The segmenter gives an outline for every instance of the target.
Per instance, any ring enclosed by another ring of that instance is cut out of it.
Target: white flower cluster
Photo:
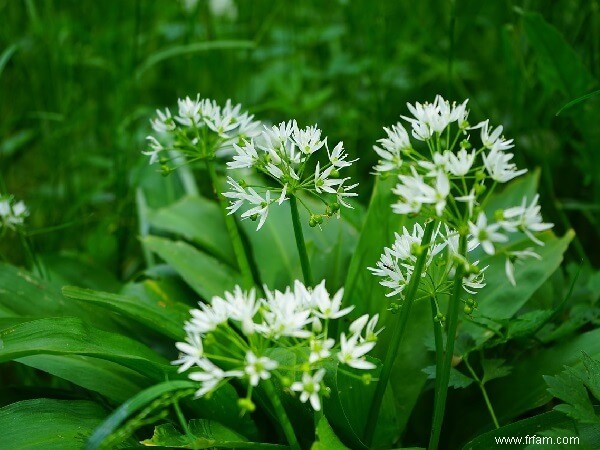
[[[324,362],[334,357],[341,363],[356,369],[372,369],[376,366],[364,357],[375,346],[380,329],[376,331],[378,315],[371,317],[365,315],[352,322],[349,329],[349,335],[341,334],[339,343],[328,335],[329,323],[347,315],[354,307],[341,308],[343,288],[331,297],[323,281],[312,290],[297,280],[292,288],[282,291],[265,289],[265,298],[258,298],[254,290],[244,291],[238,286],[231,292],[226,292],[223,298],[214,296],[210,305],[201,303],[199,309],[190,310],[192,317],[185,325],[187,341],[176,343],[181,355],[173,364],[180,365],[179,372],[191,370],[189,377],[201,383],[196,395],[200,397],[208,394],[231,379],[245,380],[249,386],[247,400],[251,400],[252,388],[275,375],[293,392],[299,392],[302,403],[308,401],[316,411],[321,408],[321,390],[325,373]],[[281,357],[287,349],[295,358]]]
[[[174,118],[168,108],[164,111],[156,110],[157,116],[150,120],[153,130],[157,133],[156,137],[151,135],[147,137],[149,150],[141,152],[150,157],[150,165],[160,161],[162,153],[166,150],[175,150],[188,157],[189,162],[204,159],[211,159],[220,154],[231,150],[233,145],[255,137],[260,131],[260,122],[254,120],[253,116],[242,110],[240,103],[235,105],[228,99],[222,108],[214,100],[202,98],[198,94],[195,100],[188,97],[178,100],[178,113]]]
[[[25,218],[30,214],[24,202],[20,201],[16,202],[13,196],[2,196],[0,199],[0,228],[11,229],[15,229],[23,224]]]
[[[340,205],[353,208],[345,199],[358,195],[353,190],[358,184],[349,184],[350,177],[340,177],[340,171],[352,165],[355,160],[349,160],[341,141],[331,151],[326,139],[321,137],[321,130],[314,126],[300,128],[294,121],[283,122],[276,126],[264,128],[260,135],[239,145],[234,144],[235,154],[227,166],[231,169],[255,168],[266,175],[277,183],[277,188],[267,188],[249,185],[229,177],[228,182],[231,189],[222,195],[229,198],[231,202],[229,209],[232,214],[245,204],[249,208],[242,214],[242,218],[259,219],[257,230],[261,228],[268,214],[269,208],[273,203],[281,204],[288,199],[287,194],[294,195],[302,191],[322,199],[326,207],[323,214],[313,214],[310,208],[301,202],[311,215],[310,225],[315,226],[323,222],[323,217],[330,217],[335,214],[339,215]],[[310,169],[309,162],[312,156],[326,150],[328,161],[323,165],[317,161],[314,171]],[[256,189],[263,191],[262,196]],[[327,197],[334,199],[327,202]]]
[[[429,270],[430,293],[447,292],[449,280],[453,275],[456,264],[463,264],[466,270],[463,285],[467,292],[474,294],[475,290],[485,286],[483,269],[477,267],[478,261],[470,262],[466,255],[458,255],[458,243],[460,232],[467,237],[467,254],[480,248],[484,254],[493,255],[499,252],[506,256],[506,275],[511,284],[515,285],[514,262],[527,257],[540,258],[531,248],[519,251],[512,251],[501,246],[508,243],[510,234],[520,233],[536,245],[544,245],[534,234],[552,228],[552,224],[543,222],[537,195],[532,199],[523,198],[522,203],[496,212],[493,218],[486,216],[485,209],[491,194],[498,184],[503,184],[525,173],[526,169],[519,170],[512,161],[514,154],[507,151],[514,147],[513,139],[505,139],[502,126],[492,128],[487,120],[470,128],[468,121],[467,101],[460,104],[451,104],[438,95],[433,103],[408,105],[412,117],[401,116],[411,124],[413,138],[423,144],[413,145],[407,131],[400,122],[390,128],[384,128],[387,137],[378,141],[374,149],[381,159],[374,168],[377,173],[397,175],[399,182],[392,191],[399,199],[392,207],[393,212],[435,221],[439,223],[429,246],[428,264],[435,258],[445,258],[448,263],[440,265],[444,270]],[[375,275],[383,278],[381,284],[391,289],[389,296],[400,294],[410,282],[424,230],[417,224],[411,234],[405,228],[402,234],[397,234],[393,247],[385,249],[375,267],[370,269]],[[479,130],[480,146],[472,148],[470,130]]]

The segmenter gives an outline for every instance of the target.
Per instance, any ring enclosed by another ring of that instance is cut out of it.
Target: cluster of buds
[[[222,194],[231,201],[229,209],[232,214],[244,205],[248,208],[240,217],[258,220],[258,230],[264,224],[270,207],[276,203],[280,205],[288,199],[287,195],[294,195],[303,192],[320,199],[325,206],[322,212],[314,213],[308,205],[299,198],[300,203],[308,210],[310,216],[309,225],[314,226],[321,224],[324,218],[339,216],[340,206],[352,208],[346,198],[357,196],[353,190],[358,184],[349,184],[350,177],[341,177],[340,172],[350,166],[356,160],[349,160],[341,141],[331,150],[326,139],[321,137],[322,131],[315,126],[300,128],[294,120],[271,127],[267,127],[257,136],[240,145],[234,144],[235,153],[232,161],[227,163],[228,169],[241,169],[254,168],[275,182],[275,187],[251,185],[243,181],[228,177],[229,191]],[[314,163],[315,156],[325,150],[327,154],[327,162],[322,165],[320,160]]]
[[[531,247],[524,250],[514,251],[502,246],[510,241],[510,235],[518,234],[538,246],[545,244],[534,234],[549,229],[554,225],[543,222],[537,195],[530,199],[524,197],[519,204],[497,212],[491,218],[486,215],[485,208],[490,197],[497,185],[505,183],[525,173],[527,169],[519,169],[512,161],[514,154],[507,151],[514,147],[513,139],[505,139],[502,126],[491,128],[488,120],[469,126],[467,102],[453,105],[438,95],[433,103],[408,105],[411,117],[402,116],[411,126],[412,137],[417,141],[414,146],[402,122],[385,129],[387,137],[378,141],[374,149],[381,159],[374,168],[377,173],[398,176],[398,183],[392,191],[399,199],[391,206],[394,212],[426,221],[434,220],[439,224],[429,244],[429,254],[426,266],[436,259],[443,262],[430,270],[423,288],[429,294],[448,293],[449,285],[458,263],[464,266],[463,288],[470,294],[485,286],[484,273],[487,267],[479,268],[476,259],[482,256],[500,253],[506,256],[505,270],[509,282],[515,286],[514,263],[525,258],[540,258]],[[375,275],[384,278],[380,283],[390,289],[389,296],[401,294],[410,281],[423,231],[418,224],[412,233],[396,234],[396,239],[391,248],[386,248],[375,268],[369,268]],[[467,237],[466,254],[459,254],[458,243],[460,235]],[[472,130],[478,130],[480,144],[473,147],[471,136]]]
[[[191,318],[185,325],[186,341],[175,344],[182,354],[173,364],[180,366],[179,372],[190,370],[189,378],[200,382],[197,397],[208,395],[222,385],[233,379],[240,380],[248,386],[247,396],[239,404],[246,410],[253,411],[252,394],[253,388],[274,376],[292,393],[297,393],[301,402],[309,402],[315,410],[321,410],[321,395],[328,390],[324,380],[326,362],[335,358],[340,364],[361,370],[369,370],[375,368],[374,364],[366,359],[366,355],[374,348],[380,330],[376,330],[378,315],[371,317],[363,315],[351,323],[348,334],[342,332],[338,340],[329,336],[328,332],[331,321],[340,319],[350,313],[354,307],[341,308],[343,288],[331,296],[325,286],[325,280],[312,289],[297,280],[292,287],[282,291],[265,289],[265,298],[259,298],[254,290],[244,291],[239,287],[221,297],[213,297],[210,304],[199,303],[199,309],[191,310]],[[286,351],[293,352],[294,358],[286,358]]]

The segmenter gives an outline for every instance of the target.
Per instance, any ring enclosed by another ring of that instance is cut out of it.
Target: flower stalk
[[[300,258],[304,281],[305,285],[312,285],[312,274],[304,237],[297,204],[297,199],[295,195],[290,195],[290,203],[292,220],[295,238],[296,243]]]
[[[227,202],[220,193],[218,186],[218,179],[215,167],[213,162],[206,160],[206,168],[210,179],[213,192],[216,197],[220,207],[232,245],[238,266],[241,273],[244,287],[249,288],[256,284],[255,283],[251,262],[248,254],[241,239],[240,233],[234,217],[228,213],[227,206]]]
[[[409,283],[396,323],[393,327],[393,333],[376,388],[370,410],[364,434],[365,444],[370,447],[372,444],[379,415],[385,392],[402,338],[405,332],[412,305],[416,296],[421,276],[425,267],[430,242],[433,234],[435,222],[430,220],[426,225],[420,246],[420,254],[417,259],[414,270]]]
[[[445,353],[441,370],[436,370],[436,374],[440,377],[436,377],[434,403],[434,413],[429,446],[429,450],[437,450],[442,426],[452,362],[461,301],[460,297],[463,289],[463,276],[465,275],[464,264],[458,264],[455,272],[453,288],[448,308],[447,321],[447,336]],[[459,239],[458,252],[459,257],[466,257],[467,249],[467,235],[461,234]]]
[[[267,395],[273,407],[273,411],[277,419],[292,450],[300,450],[300,446],[294,431],[293,427],[277,393],[274,388],[273,384],[269,379],[263,384],[265,392]]]

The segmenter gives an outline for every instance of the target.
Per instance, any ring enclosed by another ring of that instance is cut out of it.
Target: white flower
[[[188,96],[184,99],[179,99],[178,102],[179,111],[179,115],[174,119],[182,125],[192,127],[197,126],[200,124],[202,117],[201,113],[202,105],[199,93],[195,101]]]
[[[256,326],[254,322],[254,318],[260,308],[260,304],[256,298],[256,293],[254,289],[250,289],[249,291],[243,291],[240,286],[235,285],[233,293],[225,292],[226,307],[230,319],[237,321],[241,323],[243,333],[249,335],[255,332]]]
[[[161,143],[156,140],[153,136],[146,136],[149,143],[151,149],[146,151],[142,151],[143,155],[150,156],[149,164],[151,165],[159,160],[159,155],[164,149]]]
[[[508,242],[508,237],[498,232],[500,225],[498,224],[492,224],[488,225],[487,216],[482,212],[480,211],[476,224],[469,222],[469,229],[475,243],[481,244],[482,248],[487,254],[492,255],[495,253],[494,242]]]
[[[541,214],[541,208],[538,203],[539,197],[537,193],[532,200],[528,207],[526,197],[523,198],[521,206],[510,208],[504,211],[503,215],[505,219],[509,219],[509,224],[519,228],[535,243],[542,246],[545,244],[542,241],[536,238],[533,233],[547,230],[553,227],[553,223],[544,223]],[[515,219],[515,222],[510,222],[510,219]]]
[[[319,411],[321,407],[319,392],[321,387],[320,384],[325,374],[325,369],[319,369],[312,375],[305,371],[302,376],[302,380],[299,382],[294,382],[291,386],[291,391],[300,392],[300,400],[303,404],[308,400],[315,411]]]
[[[340,350],[338,354],[338,358],[340,362],[354,368],[365,370],[374,369],[376,365],[366,360],[364,357],[375,345],[375,341],[358,343],[359,336],[355,334],[348,339],[346,338],[345,333],[342,333],[340,337]]]
[[[188,327],[191,331],[202,334],[205,334],[214,330],[221,324],[227,321],[229,317],[228,306],[226,301],[219,297],[215,296],[212,299],[210,304],[199,303],[200,309],[194,309],[190,311],[192,319],[189,323]]]
[[[331,166],[320,172],[320,164],[321,163],[317,162],[315,173],[314,183],[315,189],[318,193],[324,192],[333,194],[337,194],[336,186],[342,185],[343,180],[339,179],[330,179],[328,178],[331,174],[335,166]]]
[[[265,322],[257,326],[257,330],[270,338],[277,339],[282,336],[286,336],[300,338],[309,338],[312,334],[309,330],[305,329],[306,325],[311,322],[309,309],[304,309],[297,303],[295,294],[288,289],[283,292],[276,290],[272,291],[265,289],[266,300],[264,304],[265,309],[262,313]]]
[[[344,150],[342,141],[340,142],[334,147],[333,151],[330,152],[326,141],[325,143],[327,150],[329,160],[333,167],[340,169],[345,167],[349,167],[359,159],[355,159],[350,161],[346,161],[347,155]]]
[[[505,263],[505,271],[507,278],[512,285],[516,287],[516,282],[514,272],[515,269],[513,261],[518,262],[528,257],[531,257],[536,259],[541,260],[541,256],[533,251],[530,247],[528,249],[521,251],[515,251],[507,252],[507,257]]]
[[[446,165],[447,170],[452,174],[456,176],[463,176],[467,174],[471,168],[474,162],[476,154],[475,151],[468,153],[466,149],[461,149],[456,155],[451,152],[445,152],[447,160]]]
[[[186,338],[186,342],[178,342],[175,344],[177,348],[181,353],[180,358],[172,362],[173,365],[182,365],[178,370],[179,373],[184,372],[194,365],[199,363],[204,353],[201,336],[195,333],[189,334]]]
[[[436,177],[440,174],[445,174],[449,151],[444,153],[433,153],[433,161],[423,160],[418,162],[418,165],[430,171],[426,175],[430,177]]]
[[[387,135],[387,138],[380,139],[377,141],[381,146],[373,146],[374,151],[382,158],[374,168],[379,173],[399,169],[402,165],[403,161],[401,156],[403,151],[411,150],[411,144],[406,130],[399,121],[397,124],[392,126],[391,129],[385,127],[383,128]]]
[[[189,378],[195,381],[201,381],[201,386],[194,396],[201,397],[214,390],[219,384],[223,380],[227,378],[242,378],[245,373],[239,370],[224,371],[211,362],[208,358],[201,358],[197,364],[202,370],[201,372],[193,372],[189,374]]]
[[[344,292],[343,288],[339,289],[334,296],[332,300],[325,286],[325,279],[320,284],[315,287],[312,293],[312,301],[316,306],[317,308],[315,312],[316,316],[322,319],[337,319],[346,315],[354,309],[354,306],[350,306],[343,309],[340,309]]]
[[[489,176],[494,180],[501,183],[505,183],[516,177],[521,175],[527,172],[527,169],[517,170],[516,164],[508,162],[515,156],[511,153],[505,153],[494,147],[489,153],[482,156],[484,164]]]
[[[335,344],[335,340],[330,338],[322,340],[315,339],[311,339],[310,344],[310,348],[309,363],[313,364],[314,363],[323,359],[328,358],[331,354],[331,350]]]
[[[321,140],[321,130],[314,126],[309,126],[304,129],[300,129],[294,120],[292,135],[292,141],[302,153],[309,155],[320,149],[325,145],[325,141]]]
[[[209,0],[209,9],[212,15],[216,17],[222,17],[227,19],[233,21],[237,18],[238,14],[238,10],[237,5],[234,0]]]
[[[236,152],[233,156],[233,160],[226,163],[227,167],[231,169],[248,168],[253,167],[255,163],[260,159],[254,145],[253,141],[248,142],[244,142],[244,146],[238,146],[237,144],[233,144],[234,151]]]
[[[437,173],[435,188],[424,183],[420,188],[421,190],[420,194],[417,196],[416,200],[422,204],[435,204],[435,209],[438,216],[442,215],[446,206],[446,199],[450,192],[450,183],[446,174],[442,172]]]
[[[477,289],[482,289],[487,284],[483,281],[485,277],[484,272],[490,266],[486,266],[477,273],[472,273],[467,276],[463,279],[463,289],[470,294],[475,295]],[[472,265],[476,266],[480,261],[475,261]]]
[[[257,386],[261,379],[266,380],[271,377],[271,371],[277,368],[278,364],[277,362],[267,357],[258,357],[251,351],[246,352],[246,365],[244,369],[245,372],[249,378],[249,381],[252,386]]]
[[[508,140],[505,140],[502,135],[503,127],[499,126],[494,129],[489,126],[489,120],[485,120],[469,129],[481,129],[481,140],[485,148],[490,149],[494,149],[498,151],[504,151],[514,147],[512,139]]]
[[[158,117],[150,120],[153,130],[160,134],[172,131],[176,128],[176,124],[171,115],[170,109],[166,108],[164,113],[157,109],[156,112]]]

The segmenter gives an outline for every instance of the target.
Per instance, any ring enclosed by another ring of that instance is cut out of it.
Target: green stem
[[[217,199],[220,206],[227,230],[229,234],[238,266],[242,276],[244,287],[249,288],[255,285],[251,263],[241,238],[235,219],[233,215],[228,214],[226,202],[219,191],[218,184],[218,180],[214,164],[206,159],[206,166],[210,179],[213,191]]]
[[[500,428],[500,426],[485,387],[485,383],[479,378],[469,363],[467,357],[465,357],[464,361],[467,368],[477,383],[482,393],[487,408],[494,423],[496,429]]]
[[[273,407],[273,411],[278,420],[290,447],[293,450],[300,450],[300,446],[297,439],[292,425],[279,397],[275,390],[271,380],[265,380],[262,384],[264,387],[265,392],[269,398]]]
[[[382,402],[401,341],[405,331],[412,304],[416,296],[422,273],[424,269],[430,243],[435,225],[433,220],[426,225],[423,237],[420,244],[421,252],[417,259],[414,270],[412,275],[396,322],[393,326],[393,334],[391,338],[390,343],[379,378],[371,405],[364,434],[365,443],[369,447],[371,446],[374,436]]]
[[[437,450],[439,441],[444,414],[451,368],[460,307],[460,299],[463,287],[464,263],[459,263],[456,269],[453,290],[450,300],[447,317],[447,337],[446,348],[442,368],[440,372],[440,376],[436,378],[435,388],[434,415],[429,446],[429,450]],[[467,239],[465,235],[461,234],[459,241],[459,246],[458,251],[459,255],[464,257],[466,253]]]
[[[430,296],[430,300],[432,315],[434,331],[434,338],[436,353],[436,380],[440,377],[440,373],[443,362],[443,355],[444,347],[442,326],[441,321],[435,319],[436,318],[438,311],[437,303],[434,296]]]
[[[297,248],[299,253],[305,286],[313,286],[312,278],[312,274],[307,252],[298,210],[296,195],[290,195],[291,214]]]

